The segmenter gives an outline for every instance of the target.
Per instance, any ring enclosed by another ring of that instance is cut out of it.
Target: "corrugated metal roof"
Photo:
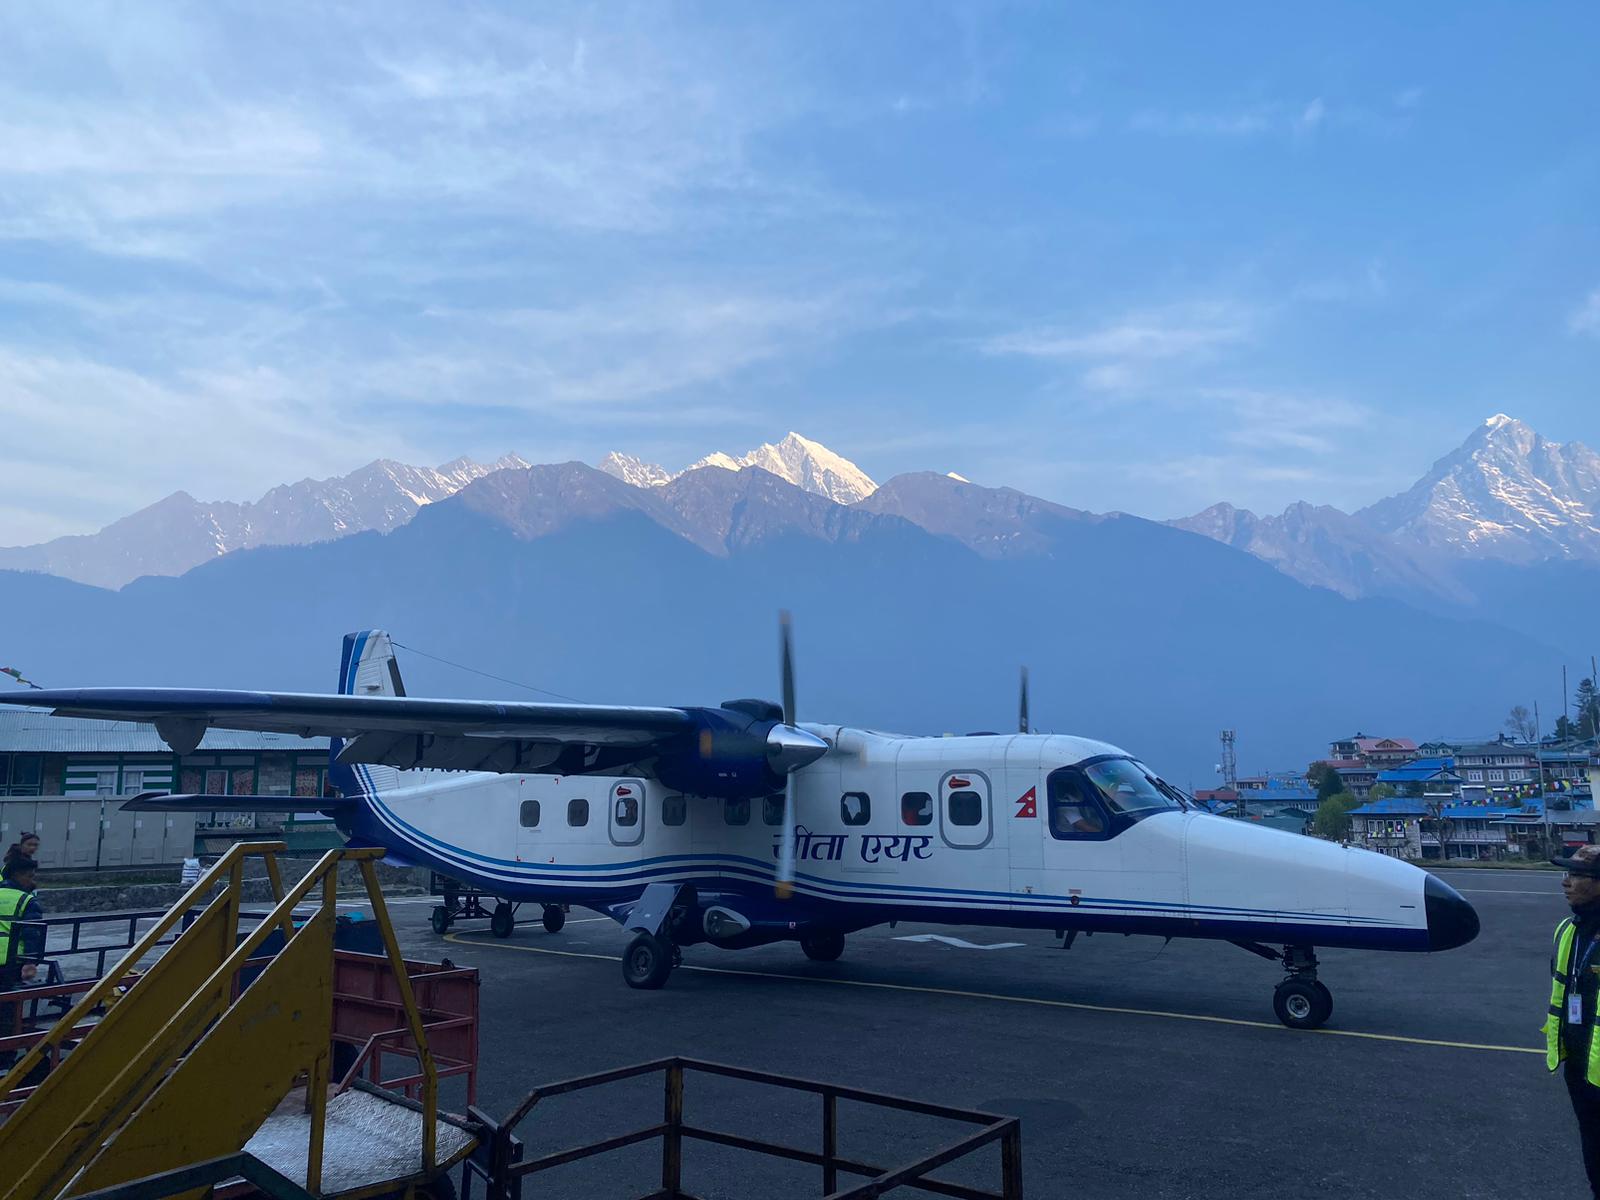
[[[1459,781],[1460,777],[1454,773],[1454,760],[1450,758],[1429,758],[1414,760],[1407,764],[1385,770],[1379,776],[1379,782],[1425,782],[1440,779]]]
[[[0,752],[55,753],[171,753],[151,724],[50,716],[45,710],[6,707],[0,713]],[[283,733],[207,729],[197,752],[280,750],[315,752],[328,749],[328,738],[303,738]]]

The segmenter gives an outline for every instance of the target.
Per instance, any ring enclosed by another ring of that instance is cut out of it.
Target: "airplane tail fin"
[[[369,630],[344,635],[338,693],[345,695],[374,696],[405,696],[406,692],[399,671],[390,637],[384,630]]]
[[[406,696],[390,636],[383,630],[366,630],[344,635],[338,689],[341,695],[373,696]],[[344,796],[367,795],[394,788],[399,783],[399,773],[395,768],[381,765],[342,763],[339,757],[346,744],[343,739],[335,737],[330,740],[328,777]]]

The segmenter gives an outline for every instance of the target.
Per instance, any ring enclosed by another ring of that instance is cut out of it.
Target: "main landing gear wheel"
[[[560,932],[566,922],[566,912],[558,905],[545,905],[543,911],[542,922],[546,931],[552,934]]]
[[[629,942],[622,959],[625,982],[632,988],[655,990],[664,986],[675,964],[676,956],[673,947],[666,940],[646,932],[640,932]]]
[[[835,932],[819,932],[801,936],[800,943],[803,952],[808,959],[819,962],[833,962],[840,958],[845,944],[844,934]]]
[[[491,933],[498,938],[508,938],[511,934],[515,925],[513,905],[502,900],[496,907],[491,917],[490,924]]]
[[[441,904],[433,908],[430,917],[430,924],[434,934],[442,936],[448,931],[452,923],[448,909]]]

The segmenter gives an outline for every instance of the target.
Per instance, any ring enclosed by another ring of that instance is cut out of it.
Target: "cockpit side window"
[[[1047,788],[1048,826],[1051,836],[1059,840],[1104,840],[1112,836],[1111,823],[1096,791],[1082,771],[1075,768],[1063,768],[1049,774]]]
[[[1168,789],[1163,788],[1142,764],[1126,757],[1106,756],[1054,771],[1047,777],[1048,821],[1051,836],[1061,840],[1104,840],[1115,836],[1138,821],[1162,813],[1181,810],[1183,806]]]

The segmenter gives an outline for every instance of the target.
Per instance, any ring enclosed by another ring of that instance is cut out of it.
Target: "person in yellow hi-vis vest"
[[[36,863],[30,858],[19,856],[9,860],[0,879],[0,995],[12,992],[35,978],[38,967],[34,960],[44,949],[45,926],[36,923],[43,915],[34,896]],[[9,1037],[21,1032],[21,1004],[15,1000],[0,1001],[0,1037]],[[18,1055],[14,1050],[0,1050],[0,1068],[8,1068]]]
[[[1552,959],[1552,989],[1545,1027],[1548,1069],[1553,1072],[1565,1063],[1564,1076],[1579,1127],[1583,1158],[1593,1197],[1600,1198],[1600,1039],[1594,1036],[1600,980],[1600,845],[1581,846],[1571,857],[1555,857],[1550,861],[1566,871],[1561,887],[1572,912],[1556,926]]]

